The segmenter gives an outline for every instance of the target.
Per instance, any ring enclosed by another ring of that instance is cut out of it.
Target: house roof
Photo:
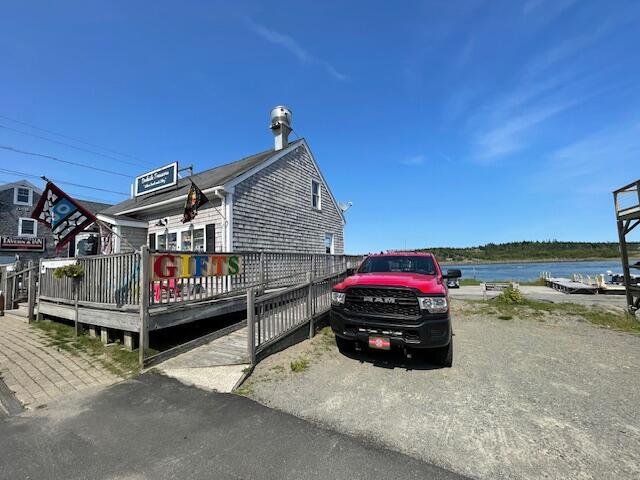
[[[25,179],[22,179],[15,182],[8,183],[0,185],[0,191],[8,190],[18,186],[30,188],[39,194],[43,191],[32,183]]]
[[[95,215],[100,212],[112,206],[112,204],[97,202],[90,201],[79,199],[73,199],[92,213]]]
[[[96,214],[99,212],[112,206],[112,204],[100,202],[97,202],[73,198],[75,200],[91,212],[91,213]],[[22,187],[26,187],[30,188],[40,195],[43,193],[41,189],[36,186],[32,183],[25,179],[22,179],[15,182],[0,185],[0,191],[8,190],[18,186]]]
[[[173,199],[187,194],[192,181],[202,190],[220,186],[238,177],[264,162],[280,152],[270,149],[253,155],[178,180],[177,185],[170,189],[163,190],[124,201],[99,212],[106,215],[114,215],[134,209],[151,205],[164,201]],[[290,146],[303,142],[303,138],[290,143]]]

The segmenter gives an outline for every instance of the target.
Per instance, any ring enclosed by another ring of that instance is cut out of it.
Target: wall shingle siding
[[[235,251],[254,250],[312,253],[325,253],[324,245],[325,233],[332,233],[334,237],[334,249],[336,254],[343,254],[344,244],[342,216],[334,204],[305,146],[302,145],[261,171],[236,185],[233,202],[233,242]],[[321,210],[312,209],[311,188],[312,179],[321,183]]]
[[[19,205],[14,205],[14,189],[10,188],[0,192],[0,235],[13,236],[18,236],[18,230],[19,218],[29,218],[40,198],[40,194],[33,190],[33,202],[31,206]],[[0,250],[0,256],[13,256],[17,253],[24,264],[30,260],[36,261],[43,257],[48,258],[59,256],[66,256],[68,251],[66,246],[64,246],[60,255],[56,254],[52,236],[50,230],[42,224],[38,223],[37,230],[37,238],[45,238],[45,252],[14,251],[4,250]]]
[[[215,224],[215,247],[218,252],[222,251],[223,240],[222,236],[224,219],[219,212],[222,212],[221,200],[209,193],[210,201],[198,210],[198,214],[192,222],[195,228],[205,228],[205,224]],[[156,213],[155,216],[137,217],[150,223],[148,233],[163,234],[167,227],[169,231],[182,230],[189,228],[189,223],[182,224],[184,206],[182,205],[161,215]],[[158,218],[167,218],[167,226],[156,226]],[[180,234],[178,234],[178,243],[180,243]]]

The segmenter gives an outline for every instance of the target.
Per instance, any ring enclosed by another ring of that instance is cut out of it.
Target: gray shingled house
[[[50,230],[31,218],[31,213],[38,202],[42,193],[41,189],[29,181],[23,179],[15,182],[0,185],[0,264],[7,264],[15,262],[17,258],[24,262],[44,258],[74,256],[76,252],[87,254],[96,253],[99,242],[99,236],[96,225],[92,224],[83,232],[77,235],[74,240],[63,246],[60,252],[56,252]],[[94,214],[109,207],[111,204],[94,202],[83,200],[76,200]],[[88,252],[85,248],[89,244],[93,245],[96,249]]]
[[[177,180],[175,185],[129,199],[100,212],[97,218],[111,225],[114,230],[136,248],[145,243],[154,249],[185,251],[269,251],[344,254],[344,213],[332,193],[305,139],[301,138],[289,143],[291,112],[284,107],[276,107],[272,112],[272,128],[275,138],[275,148]],[[201,207],[192,223],[182,223],[184,205],[192,180],[211,201]],[[131,248],[114,235],[113,242],[116,252],[127,252]]]

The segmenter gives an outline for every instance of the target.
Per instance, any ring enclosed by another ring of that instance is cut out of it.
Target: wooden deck
[[[549,287],[567,294],[596,294],[600,292],[596,285],[591,285],[584,283],[578,282],[565,278],[552,278],[554,277],[545,279],[545,284]]]

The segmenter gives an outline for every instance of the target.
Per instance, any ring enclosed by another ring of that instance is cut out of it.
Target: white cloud
[[[295,56],[301,63],[312,64],[320,66],[326,70],[333,77],[340,81],[347,81],[349,77],[339,72],[329,63],[314,56],[299,44],[296,40],[289,36],[273,30],[255,22],[249,18],[244,18],[248,29],[275,45],[279,46],[285,49]]]

